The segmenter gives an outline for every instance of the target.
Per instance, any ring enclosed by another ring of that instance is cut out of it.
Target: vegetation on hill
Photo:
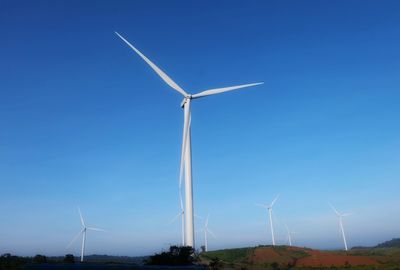
[[[86,256],[85,257],[85,261],[89,262],[98,263],[111,263],[132,264],[136,264],[140,265],[144,263],[142,262],[148,258],[149,257],[139,256],[140,257],[120,256],[100,255],[88,255]],[[75,258],[76,262],[77,261],[81,260],[79,258]]]
[[[389,241],[384,242],[374,247],[377,248],[400,248],[400,238],[395,238]]]
[[[53,266],[61,269],[64,266],[78,262],[79,262],[79,258],[75,257],[71,254],[68,254],[63,257],[47,257],[43,255],[36,255],[33,257],[23,257],[15,256],[7,253],[0,256],[0,270],[16,270],[27,269],[42,269],[43,265]],[[143,264],[143,260],[148,257],[135,257],[119,256],[97,255],[90,255],[85,257],[85,263],[90,263],[99,265],[118,264],[123,265],[136,266],[139,264]]]
[[[26,258],[15,256],[12,255],[8,253],[7,253],[0,256],[0,269],[5,270],[5,269],[10,270],[16,270],[21,269],[23,265],[30,262],[30,260]]]
[[[192,247],[187,246],[181,247],[175,246],[171,246],[168,252],[163,252],[149,257],[145,264],[150,265],[154,265],[175,266],[192,265],[193,260],[194,250]]]
[[[213,251],[202,253],[201,256],[206,259],[211,260],[218,258],[220,260],[231,263],[248,263],[248,258],[250,254],[252,254],[255,248],[238,248],[236,249],[228,249]]]
[[[129,269],[143,263],[144,258],[147,265],[168,266],[186,266],[200,263],[207,266],[211,270],[282,270],[293,269],[309,270],[327,269],[338,270],[342,269],[367,270],[400,270],[400,239],[396,238],[371,248],[366,247],[354,248],[349,251],[338,250],[334,251],[323,251],[304,248],[284,246],[262,246],[245,248],[227,249],[200,253],[197,258],[192,247],[185,247],[171,246],[169,250],[149,257],[125,257],[102,255],[95,255],[85,256],[86,264],[78,265],[79,259],[68,253],[65,257],[47,257],[43,255],[37,255],[33,257],[20,257],[9,254],[0,255],[0,270],[17,270],[28,269],[43,270],[45,265],[49,269],[74,269],[79,266],[94,267],[89,269],[107,269],[118,266]]]
[[[400,248],[400,238],[394,238],[394,239],[387,241],[384,242],[372,247],[370,246],[356,246],[351,248],[351,250],[371,249],[376,248]]]
[[[71,254],[66,254],[63,260],[64,263],[70,264],[74,264],[75,262],[75,257]]]

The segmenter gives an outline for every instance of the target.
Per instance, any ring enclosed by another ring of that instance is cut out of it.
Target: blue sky
[[[9,252],[23,255],[79,253],[79,242],[66,250],[66,246],[80,228],[76,206],[80,206],[88,224],[107,229],[107,233],[88,234],[87,253],[122,255],[145,255],[181,241],[179,223],[167,224],[178,212],[178,179],[182,123],[181,96],[169,87],[112,32],[119,31],[186,90],[193,93],[210,88],[262,81],[265,85],[194,101],[192,109],[192,136],[195,212],[202,217],[210,213],[210,228],[218,237],[209,241],[209,249],[245,246],[270,243],[270,235],[266,228],[266,212],[253,204],[270,202],[279,192],[281,196],[275,207],[277,243],[285,243],[284,222],[299,233],[293,238],[296,245],[317,248],[342,248],[337,219],[329,207],[329,201],[340,210],[355,213],[345,221],[349,245],[369,245],[400,236],[399,162],[400,138],[399,116],[400,82],[400,22],[398,1],[170,1],[1,1],[0,6],[0,213],[0,253]],[[199,233],[196,238],[198,245],[204,242]]]

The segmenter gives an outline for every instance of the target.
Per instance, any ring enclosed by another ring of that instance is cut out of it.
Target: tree
[[[218,258],[214,258],[210,261],[209,266],[209,268],[212,270],[217,270],[222,268],[222,263],[220,259]]]
[[[146,262],[147,265],[168,265],[172,266],[183,265],[191,265],[193,260],[192,255],[194,254],[194,250],[192,247],[186,246],[181,247],[175,246],[171,246],[168,252],[162,252],[162,253],[151,256],[149,258]]]
[[[43,255],[37,254],[39,255],[34,256],[33,259],[33,263],[41,264],[46,263],[47,263],[47,257]]]
[[[15,256],[12,255],[8,253],[7,253],[0,256],[0,269],[14,270],[15,269],[21,269],[21,267],[25,264],[29,262],[30,261],[26,258]]]
[[[279,264],[277,262],[273,262],[272,264],[271,262],[271,266],[273,270],[278,270],[279,268]]]
[[[71,264],[75,263],[75,259],[73,255],[71,254],[66,254],[63,260],[64,263],[71,263]]]

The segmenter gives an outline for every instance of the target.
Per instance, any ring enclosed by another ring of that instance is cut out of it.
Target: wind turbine
[[[255,204],[258,206],[263,207],[267,209],[269,214],[269,220],[271,232],[272,238],[272,245],[275,246],[275,242],[274,231],[272,215],[273,206],[278,199],[279,198],[279,194],[269,205],[267,204]]]
[[[341,213],[336,210],[333,206],[333,205],[330,204],[330,205],[332,209],[338,217],[339,219],[339,223],[342,236],[344,243],[345,248],[346,252],[348,249],[347,243],[344,230],[343,223],[343,217],[349,216],[353,214],[351,213]]]
[[[181,224],[182,242],[182,246],[186,245],[185,244],[185,240],[184,219],[184,212],[185,214],[183,203],[182,197],[181,190],[179,190],[180,208],[180,212],[175,216],[173,220],[171,220],[169,224],[171,224],[180,217],[181,219]]]
[[[208,228],[209,216],[210,216],[209,213],[205,222],[205,224],[202,230],[204,234],[204,240],[205,252],[209,251],[208,250],[208,244],[207,237],[207,233],[211,234],[214,238],[216,238],[214,233]]]
[[[188,93],[177,84],[165,73],[143,54],[121,35],[115,31],[116,35],[120,38],[145,61],[169,86],[178,92],[183,96],[183,100],[181,106],[184,110],[184,123],[180,169],[180,187],[184,173],[185,185],[185,246],[195,247],[194,230],[194,221],[193,197],[192,176],[191,149],[191,137],[190,133],[191,119],[191,102],[192,100],[216,94],[262,84],[263,83],[254,83],[206,90],[195,94]]]
[[[85,242],[86,238],[86,234],[87,230],[98,231],[106,232],[105,231],[105,230],[93,227],[87,227],[84,221],[80,208],[78,206],[78,210],[80,217],[82,228],[82,229],[72,240],[67,247],[67,248],[73,244],[76,240],[78,237],[82,235],[82,239],[81,254],[81,262],[83,262],[84,258]]]
[[[290,231],[289,227],[285,224],[286,230],[287,230],[287,234],[289,245],[290,246],[292,246],[292,234],[294,234],[297,232]]]

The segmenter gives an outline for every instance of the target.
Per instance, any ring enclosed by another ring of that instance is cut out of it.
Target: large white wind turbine
[[[194,236],[193,192],[192,183],[192,175],[191,152],[191,137],[190,133],[191,109],[191,101],[195,99],[205,97],[211,95],[239,89],[258,85],[263,83],[255,83],[205,90],[193,95],[187,92],[176,83],[165,73],[130,43],[123,37],[119,33],[115,32],[121,39],[145,61],[168,85],[181,94],[184,98],[181,104],[184,110],[184,123],[180,170],[180,184],[182,180],[184,173],[185,185],[185,245],[195,247]]]
[[[275,246],[275,240],[274,233],[273,220],[272,216],[273,206],[279,197],[279,194],[269,205],[267,204],[256,204],[256,205],[267,209],[269,214],[269,220],[271,233],[272,239],[272,245]]]
[[[101,231],[104,232],[105,230],[93,227],[87,227],[84,221],[80,208],[78,208],[78,210],[80,217],[82,228],[82,229],[72,240],[67,247],[71,246],[76,240],[78,237],[82,235],[82,239],[81,254],[81,262],[83,262],[84,258],[85,243],[86,239],[86,234],[87,230],[97,231]]]
[[[347,243],[344,230],[343,223],[343,217],[349,216],[353,214],[351,213],[341,213],[336,210],[333,206],[333,205],[330,204],[331,207],[334,212],[338,217],[339,219],[339,223],[342,236],[344,243],[345,249],[347,252],[348,248]]]
[[[171,220],[170,224],[172,223],[180,217],[181,219],[181,224],[182,242],[182,246],[186,245],[185,244],[185,236],[184,231],[185,233],[184,226],[184,209],[182,197],[181,190],[179,190],[180,208],[180,212],[175,216],[173,220]]]
[[[209,251],[208,250],[208,244],[207,235],[208,233],[214,237],[215,238],[216,238],[214,233],[208,228],[209,216],[210,216],[209,213],[205,222],[205,224],[202,230],[202,231],[204,234],[204,242],[205,252]]]

